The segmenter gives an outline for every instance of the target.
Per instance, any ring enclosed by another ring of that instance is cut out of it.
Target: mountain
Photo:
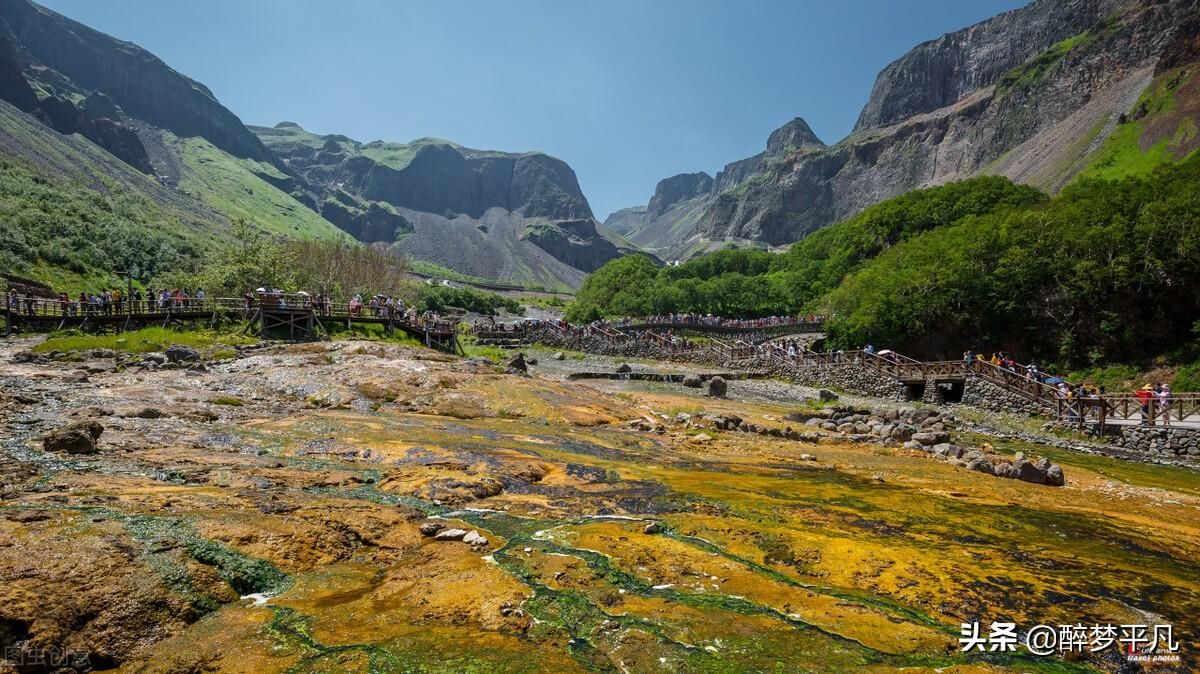
[[[881,71],[851,135],[831,146],[824,146],[798,118],[772,133],[764,153],[728,164],[716,177],[710,194],[698,196],[682,210],[644,217],[635,224],[623,215],[628,238],[669,257],[684,257],[734,241],[753,241],[775,246],[792,242],[819,228],[849,217],[872,204],[907,191],[978,175],[1002,175],[1055,193],[1079,174],[1117,176],[1148,169],[1160,161],[1181,159],[1200,146],[1196,128],[1200,62],[1197,40],[1200,5],[1194,0],[1037,0],[1029,5],[917,46]]]
[[[576,287],[584,275],[632,248],[597,222],[571,168],[561,160],[539,152],[511,153],[467,148],[446,140],[425,138],[402,144],[379,141],[363,143],[338,134],[316,135],[289,121],[270,127],[250,127],[299,182],[287,186],[291,195],[363,242],[388,244],[407,255],[472,276],[517,283],[561,287]]]
[[[0,223],[0,260],[8,272],[71,287],[110,277],[117,261],[145,276],[167,272],[165,260],[181,268],[206,249],[231,239],[230,219],[239,217],[275,234],[308,239],[382,242],[424,263],[426,269],[518,284],[562,288],[577,287],[585,274],[633,247],[595,221],[571,167],[541,152],[516,154],[468,149],[447,141],[423,139],[408,144],[360,143],[343,136],[317,136],[287,122],[274,128],[248,128],[207,89],[136,45],[111,37],[26,0],[0,0],[0,171],[11,183],[0,188],[14,200],[9,218]],[[31,201],[30,185],[44,186],[63,199]],[[104,241],[91,241],[85,233],[102,229],[111,235]],[[54,223],[64,219],[78,226],[65,228]],[[128,256],[114,242],[128,243]]]

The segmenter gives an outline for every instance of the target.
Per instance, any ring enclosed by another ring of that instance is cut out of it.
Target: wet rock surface
[[[847,400],[835,407],[796,406],[817,393],[769,381],[729,380],[725,399],[670,381],[567,382],[562,374],[510,375],[500,365],[367,341],[261,347],[207,367],[202,377],[140,356],[81,354],[79,363],[11,361],[32,342],[0,342],[0,455],[0,626],[35,648],[68,647],[89,654],[88,668],[142,671],[437,670],[445,664],[491,671],[690,670],[769,671],[855,671],[866,661],[882,671],[932,661],[945,668],[1027,671],[1037,661],[983,662],[957,653],[956,628],[961,620],[1010,618],[1028,624],[1089,619],[1135,622],[1145,609],[1184,625],[1197,607],[1188,589],[1200,571],[1199,490],[1193,473],[1071,453],[1009,439],[987,440],[955,415],[918,408],[885,408]],[[47,449],[42,439],[67,428],[94,441],[95,454]],[[995,478],[1018,464],[1045,484]],[[85,382],[67,381],[77,365],[100,368]],[[1115,672],[1116,661],[1088,660],[1087,665]],[[1131,591],[1147,598],[1135,606],[1119,599]]]

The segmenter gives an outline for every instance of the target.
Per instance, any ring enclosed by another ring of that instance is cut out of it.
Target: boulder
[[[466,530],[457,528],[440,530],[434,534],[434,539],[438,541],[461,541],[468,533]]]
[[[942,431],[925,431],[927,432],[914,433],[910,438],[924,445],[936,445],[949,442],[950,436],[948,432]]]
[[[725,379],[719,376],[716,376],[709,380],[708,389],[708,396],[722,398],[727,394],[727,385]]]
[[[966,468],[973,471],[980,472],[991,475],[994,471],[991,462],[981,457],[979,457],[971,460],[966,463]]]
[[[824,402],[831,402],[836,401],[839,399],[838,395],[826,389],[820,389],[818,392],[818,397],[819,401]]]
[[[629,373],[633,370],[628,363],[622,363],[616,368],[616,372],[620,374]]]
[[[557,361],[561,361],[565,360],[565,354],[561,351],[554,353],[551,357],[551,359]]]
[[[1056,464],[1051,464],[1045,472],[1045,484],[1052,486],[1061,486],[1065,485],[1065,476],[1061,467]]]
[[[690,374],[683,377],[682,383],[685,387],[694,388],[700,388],[703,383],[700,377],[694,374]]]
[[[646,524],[643,530],[644,534],[649,534],[651,535],[660,533],[662,530],[661,524],[658,522],[651,522]]]
[[[144,408],[136,412],[135,417],[143,419],[157,419],[163,417],[164,415],[162,411],[156,408],[149,408]]]
[[[473,530],[462,537],[462,541],[472,546],[478,546],[480,547],[488,545],[488,539],[477,531]]]
[[[110,349],[94,349],[91,354],[93,358],[102,359],[112,359],[116,357],[116,352]]]
[[[43,438],[43,446],[48,451],[65,451],[71,454],[93,454],[97,452],[96,442],[102,434],[104,428],[99,422],[88,420],[73,423],[51,432]]]
[[[523,353],[518,353],[511,358],[506,364],[506,372],[510,374],[525,374],[529,370]]]
[[[912,440],[914,429],[910,426],[906,424],[897,424],[893,429],[890,436],[894,440],[901,442],[907,442]]]
[[[1038,484],[1045,484],[1047,477],[1047,471],[1040,468],[1034,463],[1023,460],[1012,463],[1017,472],[1017,479],[1028,482]]]
[[[165,354],[157,352],[149,352],[141,355],[142,362],[150,363],[163,364],[167,362],[167,357]]]
[[[425,536],[433,536],[444,528],[444,524],[437,522],[430,521],[422,523],[419,527],[420,532]]]
[[[9,361],[15,364],[34,363],[43,363],[47,361],[46,357],[32,351],[26,350],[16,352]]]
[[[193,362],[197,362],[201,360],[201,356],[199,352],[193,348],[177,344],[173,344],[166,349],[165,354],[167,360],[174,363]]]
[[[89,379],[85,371],[75,371],[65,375],[62,380],[65,383],[77,384],[86,383],[90,380]]]
[[[527,365],[533,366],[538,364],[538,359],[536,358],[527,358],[526,361]]]

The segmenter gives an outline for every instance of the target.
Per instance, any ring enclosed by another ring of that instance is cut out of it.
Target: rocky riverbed
[[[1200,476],[1185,468],[1136,464],[960,430],[950,416],[895,413],[861,400],[809,405],[818,393],[772,381],[730,380],[725,399],[673,382],[567,381],[569,372],[608,369],[612,363],[537,355],[528,375],[507,374],[496,364],[370,341],[268,346],[202,362],[87,353],[43,361],[14,357],[34,341],[0,343],[0,645],[14,658],[0,672],[50,672],[49,655],[70,652],[74,671],[753,671],[1115,671],[1130,665],[1114,650],[1064,660],[1022,654],[962,654],[957,640],[962,621],[1014,621],[1022,631],[1039,624],[1173,623],[1183,659],[1154,671],[1190,671],[1200,665],[1194,646],[1200,572]],[[1000,478],[966,460],[978,461],[1059,465],[1063,486]]]

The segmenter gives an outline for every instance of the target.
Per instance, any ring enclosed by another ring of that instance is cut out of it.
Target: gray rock
[[[157,419],[164,416],[161,410],[155,408],[151,408],[144,408],[136,412],[134,416],[138,418],[147,419]]]
[[[43,438],[43,446],[48,451],[64,451],[71,454],[93,454],[97,452],[96,442],[102,434],[104,428],[99,422],[88,420],[73,423],[51,432]]]
[[[839,396],[831,391],[824,389],[820,389],[818,392],[818,399],[822,402],[831,402],[839,400]]]
[[[644,534],[651,534],[651,535],[660,533],[662,530],[661,524],[658,522],[651,522],[646,524],[643,530]]]
[[[488,545],[488,539],[477,531],[473,530],[462,537],[462,541],[472,546],[482,547]]]
[[[444,529],[435,533],[434,538],[438,541],[459,541],[464,539],[468,532],[463,529],[454,528],[452,529]]]
[[[891,438],[899,442],[907,442],[911,440],[915,429],[906,424],[900,424],[895,426],[891,434]]]
[[[161,364],[167,363],[167,357],[165,354],[157,352],[149,352],[141,355],[142,362]]]
[[[616,373],[630,373],[632,370],[631,366],[627,363],[621,363],[616,369]]]
[[[966,468],[973,471],[980,472],[991,475],[994,474],[993,466],[991,462],[981,457],[979,457],[971,460],[966,463]]]
[[[915,433],[910,438],[924,445],[935,445],[949,442],[950,436],[948,432],[942,431],[929,431],[925,432]]]
[[[1056,464],[1051,464],[1045,472],[1045,484],[1052,486],[1065,486],[1065,476],[1061,467]]]
[[[167,360],[174,363],[189,362],[197,362],[201,360],[201,356],[199,352],[193,348],[177,344],[173,344],[166,349],[165,353]]]
[[[565,360],[565,354],[561,351],[554,353],[551,357],[551,359],[557,361],[561,361]]]
[[[716,376],[709,380],[708,389],[708,396],[715,397],[724,398],[727,392],[727,385],[725,379],[719,376]]]
[[[1017,479],[1028,482],[1038,484],[1044,484],[1047,478],[1046,471],[1040,468],[1036,464],[1023,460],[1019,461],[1015,461],[1013,464],[1017,471]]]
[[[683,386],[691,388],[700,388],[703,383],[700,377],[694,374],[689,374],[684,377],[682,381]]]
[[[445,525],[439,522],[430,521],[428,522],[424,522],[418,527],[423,536],[432,536],[445,528]]]

